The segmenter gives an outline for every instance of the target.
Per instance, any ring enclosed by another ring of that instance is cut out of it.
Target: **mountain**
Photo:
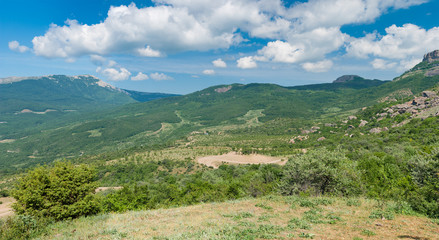
[[[9,159],[8,163],[0,162],[5,167],[30,165],[43,161],[49,162],[57,158],[86,156],[102,153],[121,152],[140,147],[150,147],[184,138],[195,132],[221,132],[225,129],[247,128],[276,121],[275,127],[264,134],[272,134],[281,133],[285,131],[293,131],[321,120],[340,117],[380,102],[402,100],[435,86],[439,81],[439,75],[432,75],[436,62],[422,62],[416,67],[391,81],[368,80],[357,76],[345,77],[331,83],[292,87],[285,87],[273,84],[236,84],[215,86],[183,96],[178,96],[140,103],[127,104],[90,114],[89,120],[61,126],[36,133],[17,135],[5,133],[0,139],[6,143],[0,144],[0,156],[4,159]],[[279,124],[287,124],[283,130]]]
[[[62,75],[52,75],[41,77],[13,77],[0,79],[0,100],[2,103],[0,107],[0,113],[19,113],[26,110],[22,113],[29,112],[41,113],[47,111],[55,111],[63,112],[70,111],[86,111],[126,104],[127,103],[136,102],[124,91],[114,87],[90,75],[75,76],[71,77]]]
[[[70,122],[79,121],[83,121],[93,116],[92,113],[139,101],[143,102],[164,97],[175,96],[174,94],[154,93],[148,93],[119,89],[91,75],[72,76],[58,75],[49,75],[51,76],[33,77],[12,77],[0,79],[0,138],[12,134],[18,134],[24,131],[40,130],[64,125]]]

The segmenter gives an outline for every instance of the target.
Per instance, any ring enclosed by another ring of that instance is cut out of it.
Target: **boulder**
[[[322,141],[326,139],[325,137],[321,137],[316,140],[318,141]]]
[[[358,118],[355,116],[350,116],[349,115],[348,120],[354,120]]]
[[[361,121],[358,127],[361,127],[365,126],[368,122],[369,121],[362,120]]]

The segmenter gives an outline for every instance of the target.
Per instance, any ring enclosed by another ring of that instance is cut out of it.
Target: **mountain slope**
[[[382,101],[396,99],[400,100],[435,86],[439,81],[439,75],[425,75],[432,69],[427,66],[424,70],[414,69],[391,81],[384,82],[375,80],[367,80],[357,77],[348,78],[351,80],[326,84],[288,88],[272,84],[236,84],[211,87],[191,94],[141,103],[130,104],[118,107],[114,109],[91,114],[93,120],[87,121],[17,138],[12,135],[4,135],[2,139],[7,141],[0,145],[0,155],[10,161],[1,163],[5,167],[31,165],[41,161],[51,161],[56,158],[75,157],[99,153],[121,151],[142,146],[151,146],[182,138],[195,131],[208,131],[214,129],[230,128],[230,126],[246,128],[250,120],[256,124],[262,123],[279,119],[289,119],[289,128],[297,129],[320,119],[340,116],[356,110]]]

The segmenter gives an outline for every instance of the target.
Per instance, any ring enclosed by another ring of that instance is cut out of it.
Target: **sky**
[[[331,82],[341,75],[354,74],[371,79],[391,80],[421,61],[424,54],[439,48],[439,0],[311,0],[307,1],[255,0],[130,0],[0,0],[0,78],[15,76],[39,76],[56,74],[71,75],[93,75],[117,87],[139,91],[187,94],[214,85],[237,83],[273,83],[285,86],[290,86]]]

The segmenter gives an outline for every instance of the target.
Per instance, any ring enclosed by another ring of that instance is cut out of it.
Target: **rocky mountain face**
[[[423,62],[424,62],[433,63],[431,62],[439,61],[439,50],[435,50],[435,51],[428,53],[424,55]]]
[[[357,75],[345,75],[343,76],[342,76],[333,81],[333,83],[342,83],[352,81],[358,79],[365,79]]]

